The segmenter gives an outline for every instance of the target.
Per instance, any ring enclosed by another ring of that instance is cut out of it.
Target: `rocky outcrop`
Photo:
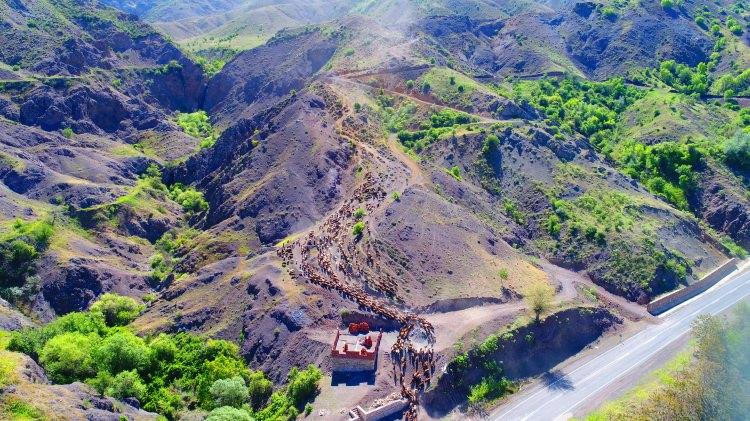
[[[737,243],[746,248],[750,247],[750,202],[745,194],[740,192],[743,187],[732,181],[720,176],[713,169],[708,169],[702,176],[703,184],[695,199],[694,203],[702,218],[717,230],[724,233],[734,239]]]

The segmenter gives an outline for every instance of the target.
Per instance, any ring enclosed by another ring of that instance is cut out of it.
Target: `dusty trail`
[[[355,189],[347,195],[340,205],[320,222],[279,247],[277,253],[285,263],[294,279],[309,282],[336,292],[365,310],[401,324],[396,341],[391,350],[394,371],[393,376],[400,384],[402,396],[410,402],[405,419],[415,420],[418,412],[418,393],[429,388],[435,372],[435,349],[444,350],[473,327],[494,319],[523,312],[526,307],[524,302],[480,306],[458,311],[420,316],[394,303],[400,303],[398,275],[381,263],[382,257],[378,248],[372,244],[371,217],[386,211],[389,192],[430,185],[429,177],[418,163],[404,152],[394,134],[373,144],[358,140],[355,132],[348,136],[346,122],[348,117],[353,117],[352,104],[345,104],[335,123],[338,132],[358,147],[360,160],[366,161],[371,166]],[[556,271],[557,267],[550,265],[545,270],[561,283],[556,299],[559,303],[577,297],[574,278]],[[333,77],[337,83],[351,84],[371,90],[370,86],[340,77]],[[357,221],[363,223],[364,227],[360,235],[353,235],[352,228]],[[415,346],[412,337],[427,339],[427,346]],[[435,107],[450,108],[409,97],[411,100]],[[357,219],[354,212],[361,207],[367,215]],[[491,123],[504,122],[479,116],[481,122]],[[391,94],[405,96],[397,92],[387,91]]]
[[[434,102],[427,101],[395,91],[383,88],[375,88],[365,83],[339,76],[334,75],[330,75],[325,77],[329,81],[357,87],[366,91],[371,92],[377,89],[389,94],[395,96],[429,107],[434,107],[449,110],[460,113],[467,113],[467,112],[456,108]],[[504,120],[500,120],[479,115],[474,114],[470,114],[471,116],[476,118],[479,123],[493,124],[497,123],[501,124],[514,123],[521,123],[522,121],[518,119]]]

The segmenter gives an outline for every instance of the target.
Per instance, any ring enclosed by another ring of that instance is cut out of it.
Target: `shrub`
[[[71,140],[74,135],[74,133],[72,129],[68,127],[65,127],[61,132],[61,134],[66,138]]]
[[[750,134],[741,131],[736,133],[733,137],[727,140],[723,145],[725,162],[731,167],[742,170],[750,170]]]
[[[666,84],[678,91],[687,94],[692,94],[694,93],[702,95],[707,93],[709,88],[708,69],[706,63],[701,63],[694,68],[684,64],[678,63],[674,60],[668,60],[661,63],[659,69],[659,78]]]
[[[507,268],[501,268],[498,272],[498,274],[502,280],[507,280],[509,277],[509,273]]]
[[[94,313],[101,313],[107,326],[123,326],[128,324],[132,321],[145,309],[144,305],[140,304],[134,299],[130,297],[120,296],[116,294],[106,293],[101,296],[91,307],[90,311]]]
[[[170,187],[170,198],[182,206],[185,211],[189,213],[199,213],[208,210],[209,206],[208,202],[205,199],[203,193],[190,186],[186,187],[180,183],[176,183]]]
[[[26,282],[27,278],[35,273],[35,261],[44,250],[49,246],[54,232],[54,225],[47,220],[25,221],[19,219],[14,222],[9,233],[0,238],[0,290],[7,288],[23,286]]]
[[[64,333],[49,340],[42,349],[39,355],[39,361],[52,381],[58,383],[70,383],[96,374],[92,352],[99,340],[99,336],[93,333],[87,335],[80,333]]]
[[[105,338],[95,350],[93,356],[97,366],[101,370],[107,371],[115,375],[123,371],[136,370],[141,370],[146,368],[150,362],[150,350],[141,338],[126,330],[121,330]]]
[[[124,371],[116,375],[111,381],[106,393],[108,395],[120,399],[131,397],[138,399],[140,401],[143,399],[147,392],[146,387],[143,383],[138,373],[133,370],[128,371]]]
[[[178,113],[176,120],[177,124],[189,135],[194,137],[200,140],[199,146],[202,148],[209,148],[213,146],[217,140],[218,136],[214,129],[206,112],[201,110],[193,113]]]
[[[468,399],[469,405],[477,405],[497,399],[506,394],[507,392],[512,390],[512,383],[508,379],[503,377],[487,376],[482,379],[480,383],[471,387]]]
[[[446,171],[457,181],[461,181],[461,172],[459,167],[457,166],[453,166],[453,167]]]
[[[358,237],[360,237],[363,233],[365,229],[365,225],[364,222],[361,221],[357,222],[353,225],[352,232],[353,236]]]
[[[67,333],[80,333],[84,335],[94,334],[99,335],[103,335],[107,329],[101,314],[82,313],[74,312],[60,317],[40,328],[25,328],[19,331],[13,332],[8,346],[8,350],[25,353],[33,358],[38,359],[40,353],[48,341],[54,337]]]
[[[205,421],[253,421],[254,419],[246,410],[234,408],[229,406],[225,406],[212,410],[205,419]]]
[[[392,194],[392,197],[394,201],[400,201],[401,197],[401,196],[400,192],[396,191],[395,190]]]
[[[239,376],[235,376],[228,379],[220,379],[215,381],[210,388],[210,392],[214,400],[215,407],[220,407],[229,406],[238,408],[247,403],[249,396],[249,392],[247,387],[243,378]]]
[[[554,237],[556,237],[560,234],[562,226],[560,217],[556,214],[553,213],[548,216],[544,223],[544,226],[548,233]]]
[[[353,216],[357,221],[361,220],[366,216],[366,212],[364,208],[360,207],[353,212]]]
[[[305,370],[300,370],[294,367],[290,370],[288,378],[289,382],[287,389],[287,393],[297,407],[300,407],[316,394],[318,390],[318,382],[322,377],[322,371],[313,365],[309,365]]]

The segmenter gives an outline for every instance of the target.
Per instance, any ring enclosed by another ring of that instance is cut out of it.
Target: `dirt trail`
[[[465,111],[442,104],[423,100],[418,98],[395,91],[383,88],[375,88],[365,83],[340,76],[330,75],[325,78],[331,82],[345,84],[357,87],[366,91],[370,92],[377,89],[394,96],[400,97],[424,106],[445,109],[460,113],[468,114],[477,119],[479,123],[493,124],[498,123],[502,124],[513,123],[517,123],[521,121],[517,119],[504,120],[500,120],[479,115],[468,113]]]
[[[523,301],[474,307],[458,311],[419,316],[395,303],[403,302],[399,294],[398,275],[382,263],[380,252],[372,241],[371,219],[385,211],[389,192],[402,190],[411,186],[427,186],[431,182],[420,165],[403,151],[395,135],[370,143],[356,139],[356,133],[347,135],[346,119],[355,116],[352,111],[353,105],[342,101],[341,112],[335,123],[337,131],[358,146],[360,160],[368,162],[367,171],[354,190],[346,194],[343,202],[320,222],[304,232],[298,233],[288,242],[277,249],[277,253],[285,263],[294,279],[309,282],[330,290],[355,303],[363,310],[375,313],[387,319],[397,321],[401,327],[391,349],[393,378],[398,380],[402,394],[410,403],[406,416],[407,421],[415,419],[418,411],[418,393],[430,387],[435,371],[435,351],[445,350],[473,328],[487,322],[523,312],[527,307]],[[561,302],[573,299],[578,295],[575,283],[586,281],[578,275],[550,264],[545,264],[543,269],[561,285],[555,300]],[[335,81],[344,84],[351,84],[370,90],[370,86],[336,76]],[[357,236],[351,231],[356,224],[363,224],[361,232]],[[365,216],[354,215],[358,208],[363,208]],[[485,123],[501,121],[480,117]],[[436,104],[424,103],[431,106],[450,108]],[[392,94],[404,96],[400,93],[387,91]],[[410,97],[419,103],[424,101]]]

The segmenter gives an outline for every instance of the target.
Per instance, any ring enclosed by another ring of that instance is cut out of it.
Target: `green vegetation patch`
[[[91,226],[97,226],[104,223],[116,224],[120,210],[125,206],[138,213],[149,214],[155,211],[162,214],[166,213],[165,202],[171,200],[179,204],[189,216],[207,211],[209,206],[202,193],[191,186],[185,186],[179,183],[168,186],[163,183],[161,170],[156,164],[152,164],[147,169],[137,180],[135,186],[131,188],[129,192],[110,203],[103,204],[80,210],[78,215],[84,225]]]
[[[448,68],[438,67],[433,67],[421,77],[418,80],[417,88],[421,90],[424,94],[431,94],[443,103],[467,107],[471,107],[471,95],[480,90],[488,92],[479,83],[457,71]]]
[[[176,120],[177,124],[189,135],[201,140],[199,144],[200,148],[209,148],[213,146],[218,138],[218,134],[213,127],[206,112],[201,110],[191,113],[178,113]]]
[[[591,82],[575,77],[567,77],[563,79],[544,79],[537,81],[518,82],[514,87],[517,100],[529,103],[544,112],[547,124],[551,127],[552,131],[570,134],[577,132],[589,137],[594,145],[604,151],[611,150],[610,139],[617,124],[618,117],[626,108],[645,94],[642,90],[625,84],[623,79],[616,78],[603,82]]]
[[[54,234],[54,226],[51,221],[44,219],[33,221],[25,221],[18,219],[11,226],[9,231],[0,236],[0,296],[9,300],[13,301],[26,295],[29,278],[35,273],[35,264],[40,255],[48,248]]]
[[[443,109],[431,115],[429,120],[421,124],[422,130],[414,131],[403,130],[398,132],[397,136],[400,142],[409,150],[419,153],[430,144],[446,135],[454,134],[458,128],[467,127],[470,131],[470,124],[476,122],[476,118],[466,113],[461,112],[448,109]]]
[[[185,333],[160,335],[145,339],[135,335],[127,325],[142,311],[143,305],[132,299],[108,294],[93,305],[90,311],[65,315],[42,327],[24,329],[13,333],[8,347],[10,351],[22,352],[39,361],[52,381],[58,383],[81,381],[88,383],[100,394],[117,398],[136,397],[145,410],[159,413],[170,419],[177,419],[180,410],[197,407],[206,410],[229,406],[250,414],[257,420],[275,421],[281,419],[294,418],[315,395],[322,373],[314,365],[302,370],[294,368],[290,371],[287,386],[273,393],[271,381],[261,372],[250,370],[240,355],[237,345],[227,341],[207,339]]]

